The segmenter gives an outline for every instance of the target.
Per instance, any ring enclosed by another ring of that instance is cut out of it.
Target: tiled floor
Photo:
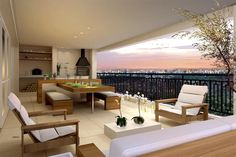
[[[86,104],[78,104],[74,106],[74,112],[72,115],[68,115],[68,119],[80,119],[80,144],[95,143],[99,149],[104,150],[109,149],[110,139],[104,135],[103,131],[104,127],[104,123],[115,122],[115,116],[119,114],[119,110],[113,110],[107,111],[103,110],[102,102],[97,102],[95,108],[95,112],[91,113],[90,107]],[[21,148],[20,141],[21,143],[20,134],[20,124],[14,115],[10,110],[3,128],[2,128],[0,132],[0,157],[21,157]],[[20,97],[22,104],[26,107],[28,111],[33,111],[46,110],[50,109],[46,106],[41,104],[36,103],[36,97],[35,93],[21,93]],[[23,155],[26,157],[45,157],[69,151],[75,153],[74,145],[53,149],[34,153],[30,153]],[[129,119],[138,114],[137,108],[137,104],[126,101],[122,101],[122,111],[123,115]],[[63,119],[63,117],[59,116],[44,116],[38,117],[33,119],[37,122],[42,122],[55,121]],[[173,126],[179,125],[177,123],[170,121],[166,119],[162,118],[161,120],[163,128]],[[142,115],[146,120],[154,120],[154,115],[151,111],[145,112],[143,110]],[[30,142],[30,139],[27,140]]]

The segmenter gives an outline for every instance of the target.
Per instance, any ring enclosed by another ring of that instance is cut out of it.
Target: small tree
[[[231,73],[232,75],[235,63],[235,48],[234,27],[231,20],[223,15],[221,11],[211,13],[213,14],[206,15],[202,14],[193,12],[188,10],[178,9],[177,12],[188,20],[192,21],[194,25],[197,29],[194,29],[193,32],[187,31],[182,31],[173,36],[176,36],[182,38],[186,37],[190,39],[194,38],[198,40],[192,46],[196,48],[202,53],[202,57],[215,60],[215,65],[218,67],[223,67],[226,71],[230,87],[236,93],[236,88],[234,88],[234,84],[230,77]]]

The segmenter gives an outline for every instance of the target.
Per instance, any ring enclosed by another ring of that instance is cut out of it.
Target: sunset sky
[[[192,44],[197,41],[186,39],[173,39],[170,35],[162,38],[156,39],[149,41],[117,49],[106,52],[101,52],[97,54],[98,70],[113,69],[166,69],[187,68],[214,68],[212,60],[207,60],[201,57],[201,52],[193,48]]]

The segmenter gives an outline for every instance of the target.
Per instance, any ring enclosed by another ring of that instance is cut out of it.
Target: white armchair
[[[186,84],[182,86],[179,96],[178,97],[178,98],[165,99],[161,100],[157,100],[155,101],[156,105],[156,109],[155,111],[156,117],[156,121],[159,121],[159,116],[162,116],[171,119],[180,123],[187,123],[192,120],[207,120],[208,118],[208,104],[204,103],[205,98],[208,91],[208,87],[206,86],[190,85],[186,85]],[[170,105],[165,103],[175,103],[175,105]]]
[[[66,110],[58,110],[42,111],[28,112],[14,93],[10,93],[8,97],[8,103],[9,107],[13,112],[22,125],[21,128],[21,134],[22,156],[26,153],[31,152],[45,150],[52,148],[56,148],[61,146],[75,144],[76,150],[79,144],[79,121],[78,119],[74,120],[66,120]],[[64,115],[64,120],[55,122],[40,123],[36,124],[31,118],[31,117],[44,115],[48,115],[51,114],[60,114]],[[29,144],[26,144],[24,140],[24,134],[28,134],[31,138],[33,142]]]

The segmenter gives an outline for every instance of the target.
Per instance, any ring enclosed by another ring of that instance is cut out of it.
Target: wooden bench
[[[118,109],[120,108],[120,102],[121,100],[120,95],[119,97],[116,93],[112,92],[96,92],[95,94],[94,92],[94,97],[98,99],[104,100],[104,108],[105,110]],[[118,100],[118,104],[117,102]]]
[[[94,143],[89,143],[91,144],[87,144],[79,146],[78,147],[77,152],[77,156],[80,157],[105,157],[105,155],[98,149]]]
[[[73,102],[71,98],[66,95],[62,93],[56,92],[46,92],[45,97],[45,101],[46,105],[52,105],[53,110],[62,109],[67,109],[67,113],[70,114],[72,114],[73,110]]]

